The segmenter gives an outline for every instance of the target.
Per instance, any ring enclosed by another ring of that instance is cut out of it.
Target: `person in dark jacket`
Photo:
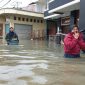
[[[83,34],[79,32],[78,26],[74,26],[72,32],[69,33],[65,36],[64,41],[64,53],[65,51],[64,57],[69,58],[79,58],[80,56],[80,52],[81,50],[85,50],[85,43],[83,39]]]
[[[8,46],[11,41],[12,43],[12,40],[19,42],[19,40],[17,34],[14,32],[14,28],[12,27],[11,26],[8,34],[7,32],[6,38],[5,38],[7,42]]]

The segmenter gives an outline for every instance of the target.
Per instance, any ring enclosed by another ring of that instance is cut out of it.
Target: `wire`
[[[10,0],[1,7],[0,8],[2,8],[8,4],[11,0]]]
[[[0,3],[3,1],[5,0],[1,0]]]

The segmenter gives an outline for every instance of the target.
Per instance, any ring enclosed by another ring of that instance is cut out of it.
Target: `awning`
[[[61,15],[59,14],[54,14],[50,15],[46,17],[43,18],[46,19],[55,18],[56,17],[57,18]]]
[[[75,0],[73,1],[68,3],[58,7],[49,11],[49,13],[61,12],[62,13],[69,12],[70,11],[79,9],[80,5],[79,2],[80,4],[80,0]]]

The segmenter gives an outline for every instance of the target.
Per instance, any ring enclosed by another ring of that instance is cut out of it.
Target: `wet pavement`
[[[1,43],[0,44],[0,85],[85,85],[85,55],[83,54],[81,55],[82,57],[78,59],[65,59],[63,56],[63,46],[58,45],[57,46],[55,42],[39,41],[34,41],[22,40],[19,45],[15,45],[15,46],[8,45]]]

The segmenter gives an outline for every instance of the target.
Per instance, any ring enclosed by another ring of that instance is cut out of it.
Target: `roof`
[[[37,17],[44,18],[44,14],[42,13],[35,12],[23,10],[19,9],[9,8],[5,8],[0,10],[0,15],[5,14],[17,14],[21,15],[30,16]]]

